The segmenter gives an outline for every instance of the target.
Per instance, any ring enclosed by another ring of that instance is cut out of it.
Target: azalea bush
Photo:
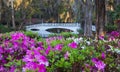
[[[45,42],[44,40],[44,47],[48,49],[45,50],[46,55],[47,53],[47,57],[49,60],[49,67],[48,65],[47,70],[48,72],[55,71],[63,71],[67,72],[66,71],[70,72],[70,71],[74,72],[81,71],[119,71],[119,48],[113,48],[115,47],[119,47],[118,41],[119,37],[119,33],[115,31],[114,31],[107,37],[100,36],[100,40],[96,42],[95,40],[83,38],[77,38],[73,37],[67,38],[61,37],[63,36],[47,38]],[[118,62],[115,62],[116,61]]]
[[[90,72],[112,72],[110,71],[119,72],[120,70],[120,33],[116,31],[112,31],[109,35],[103,36],[99,36],[99,40],[95,40],[90,38],[82,37],[73,36],[67,37],[62,36],[50,37],[45,39],[41,39],[43,38],[37,36],[37,38],[35,37],[30,37],[21,32],[15,32],[4,34],[0,34],[0,72],[83,72],[81,71]]]
[[[44,55],[40,54],[39,50],[40,52],[42,48],[41,46],[41,42],[38,42],[33,39],[29,37],[28,37],[21,32],[13,32],[15,33],[1,34],[0,35],[0,72],[15,72],[15,71],[19,72],[17,71],[21,72],[21,71],[25,72],[29,70],[43,71],[43,70],[45,71],[46,70],[45,65],[45,63],[41,63],[43,60],[43,58],[40,58],[39,61],[34,59],[37,58],[34,55],[34,51],[37,50],[39,54],[39,55],[37,54],[35,55],[46,58]],[[32,59],[30,60],[29,58],[33,58],[33,61]],[[41,69],[38,67],[42,67]],[[37,62],[42,61],[39,63]],[[31,54],[32,56],[29,55]],[[46,60],[47,62],[47,59]]]

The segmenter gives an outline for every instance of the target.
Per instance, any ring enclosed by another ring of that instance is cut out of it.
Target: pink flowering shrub
[[[45,66],[48,66],[49,64],[47,58],[43,55],[42,55],[40,51],[43,50],[39,47],[37,48],[36,48],[32,50],[27,50],[27,52],[23,59],[24,62],[26,62],[25,66],[23,67],[23,71],[27,72],[25,71],[30,70],[41,72],[46,72],[46,70]]]
[[[120,34],[117,32],[115,31],[110,34],[105,36],[100,36],[98,41],[88,38],[78,38],[76,39],[72,37],[72,38],[67,39],[61,36],[57,37],[52,37],[44,39],[41,39],[41,37],[33,38],[27,36],[21,32],[15,32],[7,34],[0,34],[0,72],[77,72],[81,71],[86,72],[110,72],[114,71],[115,72],[119,72],[120,70],[120,62],[119,64],[120,56],[120,42],[119,37],[120,39]]]
[[[119,37],[120,36],[119,32],[115,31],[112,31],[111,34],[111,36],[115,37]]]
[[[68,46],[72,48],[77,48],[77,43],[73,42],[71,43],[69,43]]]
[[[97,58],[92,58],[92,62],[94,63],[94,68],[97,68],[98,72],[99,71],[105,72],[104,71],[106,65],[103,61],[101,61],[105,59],[105,54],[103,53],[102,52],[101,57],[102,60],[101,60]],[[94,70],[93,68],[92,70]]]
[[[42,70],[41,66],[42,68],[43,66],[44,71],[42,72],[45,72],[46,69],[45,66],[48,66],[48,62],[46,57],[38,52],[41,50],[42,50],[42,46],[41,45],[40,46],[38,42],[33,39],[32,39],[29,37],[28,37],[21,32],[13,32],[15,33],[11,33],[7,36],[5,35],[1,35],[0,38],[1,39],[0,42],[0,72],[9,72],[7,71],[14,72],[18,67],[20,71],[20,69],[24,69],[24,72],[27,68],[27,70],[31,69],[33,70],[38,69],[38,71]],[[23,61],[24,62],[26,62],[25,67],[24,65]],[[32,66],[31,64],[36,64]],[[37,61],[36,62],[35,59],[36,58]],[[38,62],[40,63],[38,64],[37,62]],[[21,64],[23,63],[23,65]],[[32,55],[33,54],[35,55]],[[39,66],[36,66],[37,65]]]
[[[79,42],[81,43],[76,43],[73,39],[69,39],[67,40],[63,38],[63,39],[59,41],[57,40],[52,41],[52,43],[48,45],[52,45],[49,51],[51,51],[48,53],[49,63],[50,64],[47,68],[47,72],[48,71],[65,72],[63,71],[68,72],[66,71],[71,72],[77,72],[81,71],[85,72],[83,71],[92,72],[104,72],[115,71],[119,71],[119,64],[118,64],[120,57],[119,59],[120,52],[118,52],[114,51],[115,48],[119,49],[119,37],[120,37],[119,33],[115,32],[114,32],[109,35],[105,37],[104,36],[98,37],[101,39],[97,41],[98,42],[91,40],[93,39],[89,39],[83,38],[83,40]],[[61,45],[62,43],[62,48],[59,47],[59,45]],[[57,50],[54,49],[57,48]],[[88,43],[89,41],[89,45]],[[56,45],[53,45],[54,44]]]

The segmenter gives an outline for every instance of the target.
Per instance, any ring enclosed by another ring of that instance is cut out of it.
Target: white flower
[[[83,41],[83,38],[81,37],[78,39],[81,41]]]
[[[114,49],[115,52],[119,54],[120,54],[120,50],[118,49]]]
[[[86,41],[87,45],[90,45],[91,44],[90,41]]]
[[[113,51],[113,46],[109,45],[107,45],[111,48],[106,51]]]
[[[74,37],[70,38],[73,40],[76,38]]]
[[[83,46],[80,48],[85,49],[85,47]]]
[[[75,40],[74,38],[74,42],[78,44],[80,43],[80,41],[77,37]]]

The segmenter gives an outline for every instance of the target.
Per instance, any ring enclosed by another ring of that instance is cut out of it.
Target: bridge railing
[[[42,23],[40,24],[44,26],[48,25],[49,27],[49,25],[52,26],[79,26],[81,24],[79,23]]]
[[[74,26],[72,27],[76,26],[74,27],[78,26],[77,27],[79,26],[80,28],[81,24],[79,23],[42,23],[38,24],[35,24],[26,26],[26,28],[32,27],[45,26]]]

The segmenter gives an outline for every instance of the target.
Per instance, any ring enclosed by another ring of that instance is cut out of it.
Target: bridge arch
[[[27,25],[26,28],[27,31],[31,31],[36,32],[43,37],[45,37],[49,36],[49,34],[55,33],[59,33],[63,31],[64,33],[65,31],[74,33],[78,34],[78,31],[76,30],[81,29],[81,24],[77,23],[41,23],[39,24]],[[55,32],[51,30],[57,30]]]
[[[44,31],[47,31],[52,33],[56,33],[67,32],[75,32],[73,30],[66,28],[49,28]]]
[[[36,28],[32,28],[29,30],[34,31],[39,31],[41,29]]]

